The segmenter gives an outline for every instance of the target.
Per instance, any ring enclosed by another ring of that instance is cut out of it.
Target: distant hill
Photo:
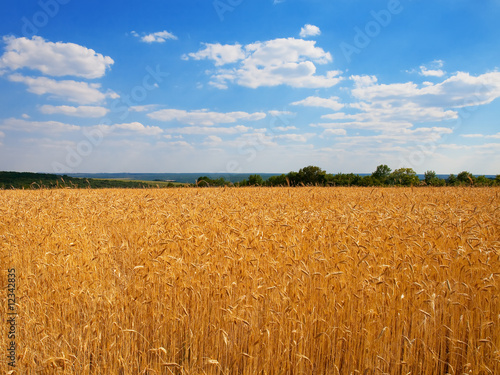
[[[85,178],[108,179],[141,180],[139,181],[174,181],[178,183],[188,183],[195,184],[197,180],[200,176],[207,176],[212,179],[224,178],[226,180],[232,183],[236,183],[247,179],[254,173],[213,173],[201,172],[199,173],[68,173],[68,175],[72,177]],[[265,180],[272,176],[278,176],[282,173],[258,173]]]
[[[108,180],[104,179],[81,178],[77,178],[64,175],[49,174],[43,173],[17,172],[0,172],[0,189],[28,189],[51,188],[132,188],[145,188],[155,186],[157,184],[138,181]]]

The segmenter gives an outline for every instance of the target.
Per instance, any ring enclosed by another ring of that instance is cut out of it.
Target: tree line
[[[265,180],[258,174],[251,175],[246,179],[234,184],[221,177],[217,179],[212,179],[206,176],[199,177],[196,182],[196,186],[227,186],[231,185],[240,186],[422,186],[500,186],[500,175],[497,175],[495,179],[491,179],[484,176],[475,176],[471,173],[466,171],[461,172],[457,175],[451,174],[445,179],[439,178],[434,171],[429,171],[425,172],[423,181],[420,179],[415,171],[411,168],[400,168],[393,171],[386,165],[379,165],[371,175],[361,176],[359,174],[347,173],[330,174],[316,166],[308,166],[301,169],[298,172],[292,171],[287,174],[272,176]]]

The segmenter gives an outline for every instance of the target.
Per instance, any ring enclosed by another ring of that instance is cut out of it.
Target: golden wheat
[[[139,190],[49,190],[0,192],[1,314],[7,313],[7,269],[16,268],[17,327],[17,374],[464,374],[500,374],[500,281],[499,189],[441,188],[388,189],[356,188],[303,188],[254,188]],[[7,325],[2,318],[0,370],[7,372],[14,369],[7,366]]]

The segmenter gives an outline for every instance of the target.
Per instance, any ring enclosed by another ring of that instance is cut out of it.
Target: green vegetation
[[[0,172],[0,189],[28,189],[51,188],[142,188],[153,187],[159,183],[134,181],[116,180],[94,179],[75,178],[64,175],[46,174],[40,173],[18,172]]]
[[[361,176],[357,174],[349,173],[328,174],[318,166],[308,166],[301,169],[297,172],[292,171],[287,174],[272,176],[265,181],[261,175],[255,174],[251,175],[245,180],[235,183],[230,182],[223,177],[215,179],[205,176],[198,178],[194,184],[158,180],[152,181],[124,179],[106,179],[78,178],[64,175],[18,172],[0,172],[0,189],[27,189],[50,188],[147,188],[194,187],[255,186],[388,186],[500,186],[500,174],[493,179],[482,176],[473,176],[470,172],[464,171],[457,175],[451,174],[445,179],[438,178],[434,171],[425,171],[424,180],[420,180],[415,171],[410,168],[401,168],[393,171],[386,165],[379,165],[371,175]]]
[[[265,181],[258,175],[253,175],[247,180],[242,181],[237,185],[242,186],[358,186],[493,186],[500,185],[500,175],[497,175],[495,179],[490,179],[483,176],[474,177],[470,172],[463,171],[455,177],[452,173],[447,179],[438,178],[434,171],[425,171],[424,180],[421,181],[414,170],[410,168],[401,168],[393,171],[386,165],[379,165],[371,175],[367,176],[361,176],[357,174],[349,173],[350,174],[339,173],[335,175],[327,173],[317,166],[309,166],[301,169],[297,172],[292,171],[285,175],[273,176]]]

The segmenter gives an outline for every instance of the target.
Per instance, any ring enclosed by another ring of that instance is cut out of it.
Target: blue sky
[[[33,1],[3,0],[0,22],[0,170],[51,172],[256,172],[285,173],[315,164],[332,173],[345,172],[370,173],[381,163],[394,168],[409,167],[420,173],[430,170],[445,174],[466,170],[479,174],[500,174],[500,2],[496,0],[399,0],[379,1],[343,0],[177,0],[143,1],[47,0]]]

